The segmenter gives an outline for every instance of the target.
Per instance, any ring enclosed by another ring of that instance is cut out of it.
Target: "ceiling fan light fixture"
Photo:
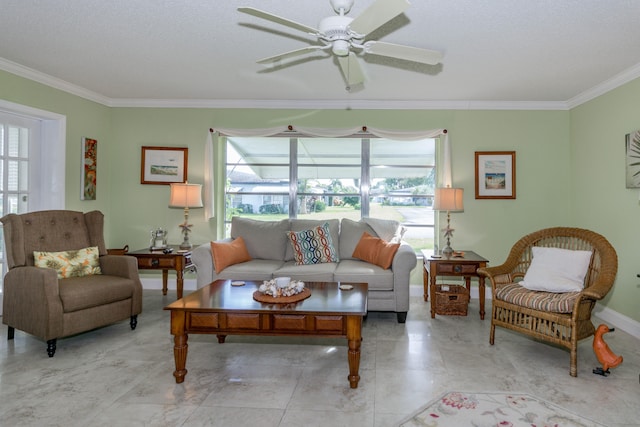
[[[350,49],[350,44],[348,41],[344,40],[335,40],[332,45],[332,51],[335,55],[340,56],[345,56],[349,55]]]

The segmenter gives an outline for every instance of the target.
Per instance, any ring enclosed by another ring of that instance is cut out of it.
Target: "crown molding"
[[[640,76],[640,64],[636,64],[636,65],[622,72],[584,92],[568,100],[567,105],[569,109],[574,108],[623,85],[632,81]]]
[[[285,100],[211,99],[142,99],[110,98],[60,79],[0,57],[0,69],[19,76],[109,107],[169,108],[256,109],[331,109],[386,110],[569,110],[640,77],[640,63],[604,82],[566,101],[471,101],[423,100],[352,100],[348,99],[336,100]]]
[[[109,106],[110,99],[106,97],[94,92],[41,72],[5,59],[0,57],[0,69],[16,75],[66,92],[104,105]]]
[[[199,100],[151,99],[113,99],[110,105],[114,107],[167,108],[210,108],[233,109],[333,109],[382,110],[568,110],[565,102],[489,101],[431,101],[409,100],[404,101],[392,100],[249,100],[245,99]]]

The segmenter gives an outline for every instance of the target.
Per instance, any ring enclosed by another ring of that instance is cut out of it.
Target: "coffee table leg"
[[[186,312],[182,311],[171,311],[171,332],[174,337],[174,350],[175,370],[173,374],[176,380],[176,383],[182,383],[187,373],[186,367],[186,363],[188,348],[187,342],[188,338],[185,328]]]
[[[349,376],[350,388],[357,388],[360,377],[359,374],[359,367],[361,351],[361,343],[362,339],[361,335],[362,323],[362,316],[347,316],[347,329],[348,351]]]

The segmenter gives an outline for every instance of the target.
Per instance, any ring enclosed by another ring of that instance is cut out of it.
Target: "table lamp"
[[[184,223],[178,226],[182,229],[184,237],[183,242],[179,245],[180,249],[191,249],[192,245],[189,240],[189,234],[192,224],[188,224],[189,208],[198,208],[203,207],[203,204],[201,194],[202,185],[198,184],[190,184],[186,182],[184,183],[170,183],[170,201],[169,207],[180,208],[184,208]]]
[[[452,237],[454,229],[450,228],[450,212],[456,212],[463,211],[463,188],[456,188],[444,187],[444,188],[435,188],[435,195],[434,199],[433,210],[438,211],[447,211],[447,226],[443,229],[444,233],[444,237],[446,237],[446,246],[442,251],[443,254],[448,256],[452,254],[453,250],[450,244],[450,238]]]

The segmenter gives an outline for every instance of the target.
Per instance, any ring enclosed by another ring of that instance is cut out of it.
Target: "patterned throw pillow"
[[[294,256],[296,265],[304,265],[325,263],[338,262],[339,258],[332,241],[328,222],[311,229],[297,232],[292,231],[288,231],[287,234],[293,248]]]
[[[57,271],[58,279],[76,277],[98,274],[102,274],[99,262],[99,254],[98,247],[89,247],[84,249],[56,252],[47,252],[33,251],[35,267],[51,268]]]

